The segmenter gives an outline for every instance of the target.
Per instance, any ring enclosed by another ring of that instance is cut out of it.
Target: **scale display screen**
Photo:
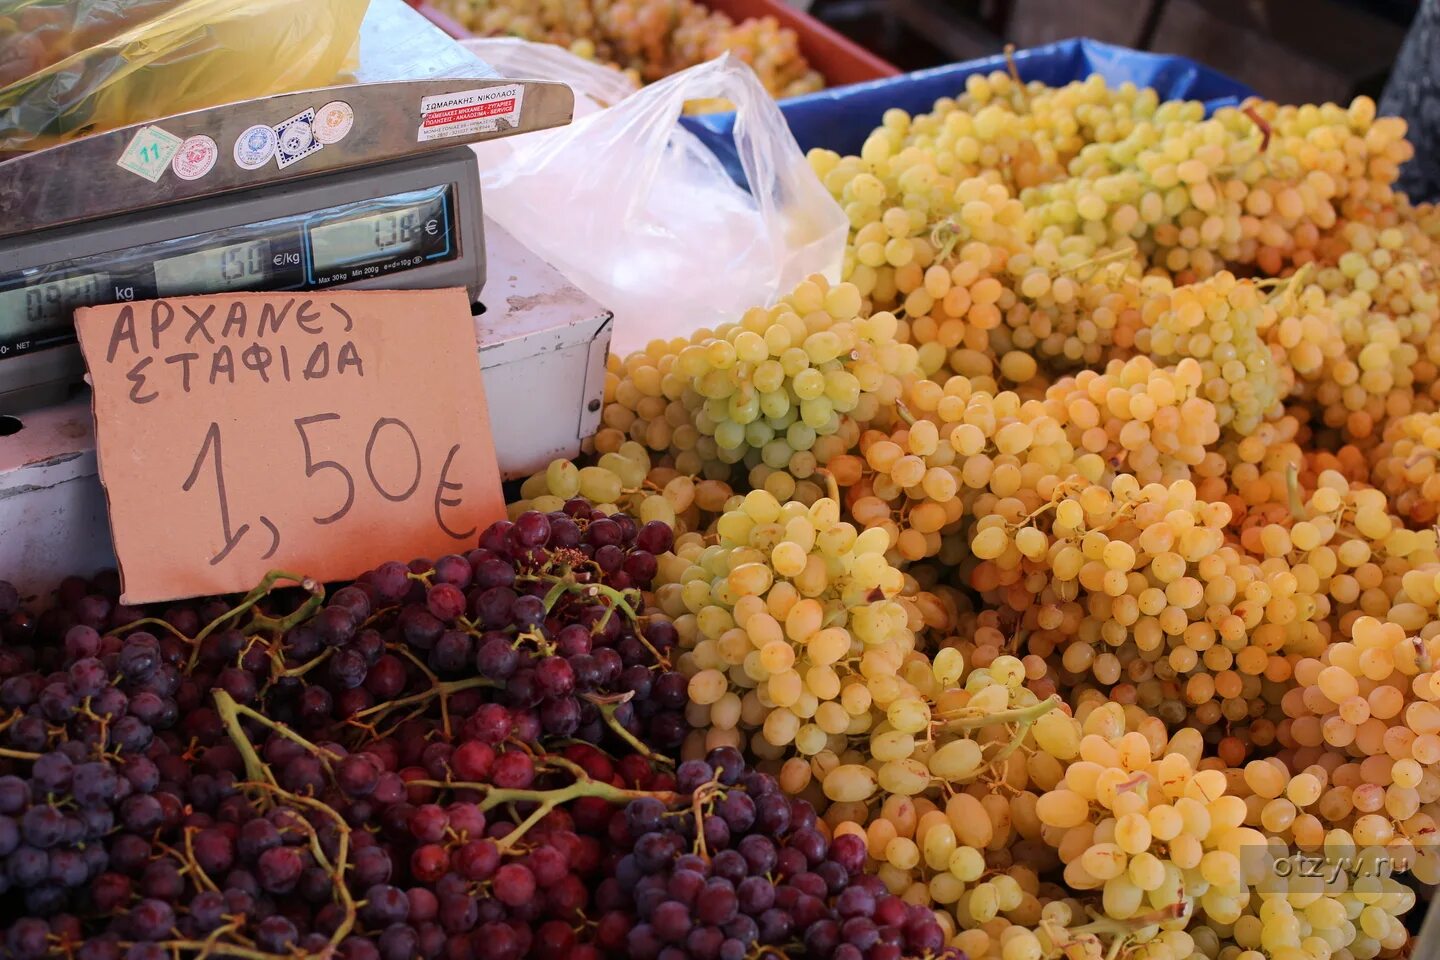
[[[407,255],[420,249],[424,241],[423,225],[426,208],[411,208],[403,211],[388,212],[344,222],[324,225],[311,230],[311,248],[316,272],[326,272],[371,260],[380,255]]]
[[[376,203],[383,209],[358,216],[341,217],[323,216],[309,226],[307,246],[312,274],[318,283],[342,281],[381,273],[391,269],[450,255],[450,239],[445,226],[449,219],[450,198],[445,193],[437,193],[418,202],[398,202],[403,198],[394,198]]]
[[[72,312],[79,307],[101,302],[109,283],[109,276],[103,273],[88,273],[69,276],[0,291],[0,355],[34,349],[47,345],[55,330],[69,325]]]
[[[459,257],[453,184],[445,184],[218,229],[0,275],[0,358],[74,342],[72,315],[76,308],[106,303],[225,292],[319,289],[381,276]]]
[[[157,293],[162,297],[180,296],[216,292],[267,289],[271,273],[270,258],[271,243],[267,238],[208,249],[156,261],[154,270]]]

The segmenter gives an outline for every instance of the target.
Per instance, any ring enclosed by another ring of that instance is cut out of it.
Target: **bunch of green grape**
[[[847,420],[867,422],[899,397],[905,382],[917,375],[918,359],[915,347],[895,341],[897,319],[885,311],[861,317],[863,301],[854,284],[831,285],[817,275],[803,282],[773,308],[753,308],[736,324],[697,333],[684,345],[658,343],[612,367],[603,422],[656,451],[673,455],[676,468],[684,473],[728,480],[736,464],[786,471],[796,481],[812,477],[817,466],[816,445],[845,431]]]

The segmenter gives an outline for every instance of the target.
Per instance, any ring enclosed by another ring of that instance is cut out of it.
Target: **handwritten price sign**
[[[271,569],[283,568],[324,580],[348,579],[388,559],[443,555],[469,548],[485,525],[505,514],[467,295],[463,290],[380,292],[347,291],[193,297],[81,309],[75,321],[94,387],[99,462],[127,604],[248,590]]]

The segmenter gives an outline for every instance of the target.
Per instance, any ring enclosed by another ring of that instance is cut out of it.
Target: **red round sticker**
[[[218,159],[218,148],[216,142],[208,136],[198,135],[185,140],[172,160],[172,169],[179,178],[186,180],[196,180],[208,174]]]

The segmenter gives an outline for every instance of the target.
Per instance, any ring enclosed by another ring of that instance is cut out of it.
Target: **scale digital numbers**
[[[310,235],[314,267],[317,273],[327,273],[364,265],[377,261],[403,257],[418,252],[424,247],[427,237],[442,229],[442,213],[439,203],[433,203],[388,210],[372,215],[318,225],[311,230]]]
[[[77,308],[103,302],[108,292],[109,276],[101,272],[67,277],[57,280],[37,283],[0,292],[0,356],[15,352],[22,352],[33,347],[33,339],[66,327],[69,323],[71,313]]]
[[[376,251],[386,251],[398,244],[407,248],[420,240],[422,235],[421,212],[415,208],[396,214],[385,214],[374,218],[374,241]]]
[[[7,300],[24,298],[24,319],[31,324],[41,324],[50,323],[64,318],[77,307],[90,305],[100,301],[109,277],[103,274],[87,274],[29,286],[0,295],[0,303],[10,306]]]
[[[270,276],[270,240],[262,239],[220,247],[214,247],[155,261],[154,268],[157,291],[163,297],[222,291],[263,289]]]

